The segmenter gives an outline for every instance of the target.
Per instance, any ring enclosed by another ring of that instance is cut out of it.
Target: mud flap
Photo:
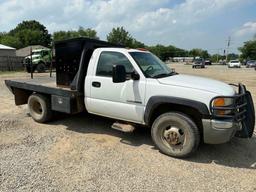
[[[242,123],[242,130],[236,132],[235,136],[237,137],[244,138],[248,138],[252,137],[254,131],[255,121],[255,111],[253,102],[251,94],[249,91],[246,91],[245,99],[247,103],[246,108],[245,106],[246,111],[245,118],[241,123]]]

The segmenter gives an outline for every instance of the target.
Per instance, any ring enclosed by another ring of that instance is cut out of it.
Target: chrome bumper
[[[203,135],[204,143],[211,144],[219,144],[228,142],[234,136],[236,132],[242,129],[241,123],[233,122],[235,121],[223,120],[216,120],[208,119],[204,119],[202,120],[203,128]]]

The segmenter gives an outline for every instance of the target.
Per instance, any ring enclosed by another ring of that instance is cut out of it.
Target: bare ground
[[[112,120],[86,114],[81,114],[70,117],[60,117],[48,124],[39,124],[34,122],[27,113],[26,106],[15,106],[12,95],[5,86],[3,80],[15,78],[26,78],[30,75],[22,73],[0,75],[0,104],[0,191],[256,191],[256,136],[250,139],[242,139],[234,138],[229,143],[220,145],[201,145],[199,149],[192,157],[182,160],[169,157],[158,152],[151,140],[149,131],[139,129],[132,133],[121,133],[110,128]],[[172,64],[171,67],[175,67],[177,72],[210,77],[228,82],[241,82],[247,85],[256,102],[256,72],[252,69],[228,69],[224,66],[211,66],[206,69],[193,69],[189,66],[178,64]]]

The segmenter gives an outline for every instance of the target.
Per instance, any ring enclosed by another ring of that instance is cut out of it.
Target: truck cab
[[[72,114],[85,110],[90,113],[118,120],[112,127],[125,132],[133,131],[138,124],[150,129],[152,138],[159,150],[165,154],[175,157],[186,157],[193,153],[198,147],[200,142],[211,144],[216,144],[228,142],[234,136],[246,138],[252,137],[255,123],[255,113],[252,98],[250,93],[243,84],[231,85],[215,80],[195,76],[178,74],[153,54],[146,50],[125,48],[94,40],[88,45],[84,44],[75,48],[73,40],[56,44],[56,78],[57,88],[49,87],[43,85],[35,85],[35,80],[29,81],[6,81],[7,85],[14,94],[16,104],[28,104],[30,114],[35,121],[42,123],[51,119],[53,110]],[[67,42],[74,49],[67,48]],[[69,66],[73,60],[73,69]],[[80,54],[81,58],[77,59]]]

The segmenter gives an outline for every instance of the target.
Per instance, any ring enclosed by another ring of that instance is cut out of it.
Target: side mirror
[[[134,80],[139,80],[140,79],[140,75],[135,71],[133,73],[132,71],[131,78]]]
[[[122,65],[114,65],[112,69],[112,79],[113,83],[121,83],[126,81],[126,71],[124,66]]]

